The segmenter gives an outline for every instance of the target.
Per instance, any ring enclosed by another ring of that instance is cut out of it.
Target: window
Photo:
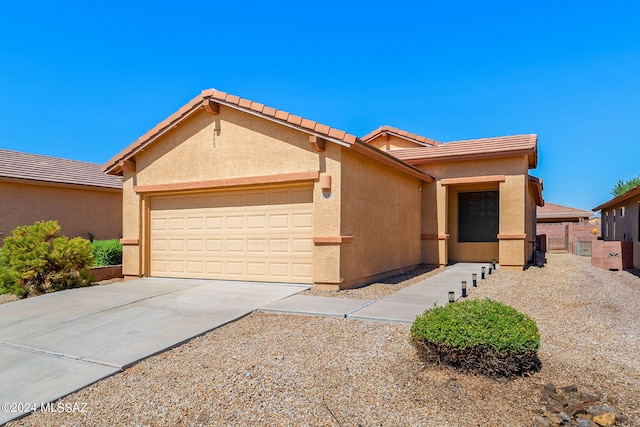
[[[484,191],[480,192],[464,192],[458,194],[458,242],[498,242],[497,235],[499,231],[499,212],[498,191]]]

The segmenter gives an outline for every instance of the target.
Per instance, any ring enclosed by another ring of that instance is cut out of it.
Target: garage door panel
[[[271,229],[276,229],[274,228],[283,229],[289,227],[289,219],[290,215],[285,213],[280,214],[273,214],[269,215],[269,225]]]
[[[312,278],[313,233],[312,202],[312,187],[285,187],[281,188],[174,197],[165,196],[151,199],[151,237],[150,246],[151,258],[150,267],[152,276],[297,282],[311,283]]]
[[[267,252],[267,244],[266,239],[247,239],[247,252],[253,255],[265,255]]]
[[[202,261],[188,261],[187,264],[187,272],[191,274],[200,274],[204,273],[204,262]]]
[[[207,216],[206,219],[206,229],[209,230],[219,230],[223,229],[224,217],[220,215],[216,216]]]
[[[269,272],[271,276],[283,278],[291,276],[290,275],[289,267],[290,269],[290,264],[286,262],[276,263],[278,262],[271,262],[269,265]]]
[[[225,218],[225,223],[227,230],[239,230],[245,228],[244,219],[245,217],[242,215],[227,215]]]
[[[266,220],[265,215],[248,215],[247,218],[247,228],[254,230],[253,229],[265,230],[266,228],[267,221]]]
[[[292,213],[293,223],[293,227],[297,229],[311,229],[313,226],[312,215],[309,213]]]

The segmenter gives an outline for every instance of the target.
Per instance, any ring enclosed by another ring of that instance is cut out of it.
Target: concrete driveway
[[[113,374],[134,363],[241,317],[268,303],[288,297],[309,288],[308,285],[153,278],[65,291],[0,305],[0,425],[31,411],[23,408],[25,403],[38,406],[55,400]]]

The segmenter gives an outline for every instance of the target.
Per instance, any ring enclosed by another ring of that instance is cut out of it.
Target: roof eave
[[[105,163],[101,169],[105,173],[112,175],[120,175],[123,171],[121,166],[121,162],[129,159],[165,133],[183,121],[201,107],[204,99],[200,94],[143,135]]]
[[[399,159],[408,164],[415,165],[439,163],[445,161],[456,161],[475,160],[497,158],[514,157],[522,155],[527,155],[529,159],[529,168],[535,168],[538,162],[532,162],[531,157],[535,155],[535,149],[522,149],[520,150],[476,153],[472,154],[465,154],[443,155],[429,158],[419,157],[404,159]]]
[[[372,146],[361,140],[357,140],[351,147],[354,150],[377,160],[387,165],[399,170],[423,181],[429,183],[433,182],[435,178],[415,167],[400,160],[377,148]]]
[[[621,203],[630,198],[640,195],[640,186],[636,186],[636,187],[608,201],[603,204],[592,209],[595,211],[599,211]]]

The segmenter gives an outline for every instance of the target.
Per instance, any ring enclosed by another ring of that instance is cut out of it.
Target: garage
[[[156,277],[215,279],[305,283],[312,283],[313,273],[313,194],[311,185],[272,187],[176,195],[159,195],[150,198],[150,275]]]

